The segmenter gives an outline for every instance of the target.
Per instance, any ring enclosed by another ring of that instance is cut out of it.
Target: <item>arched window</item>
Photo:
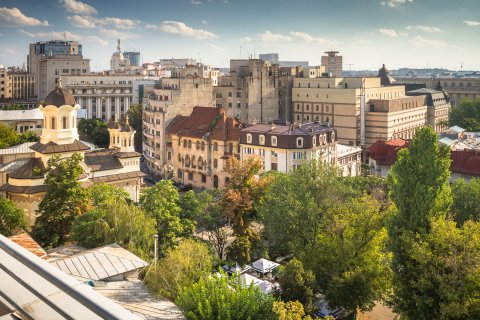
[[[296,144],[297,148],[302,148],[303,146],[303,138],[300,137],[296,139]]]
[[[316,139],[315,135],[312,139],[312,145],[315,146],[316,146]]]
[[[201,150],[204,151],[205,149],[205,143],[203,140],[201,143]]]
[[[200,150],[201,146],[200,141],[197,141],[196,144],[196,149],[199,150]]]
[[[259,144],[261,145],[265,145],[265,136],[263,135],[259,135]]]
[[[277,138],[276,136],[272,136],[271,139],[271,145],[273,146],[277,146]]]
[[[248,133],[246,137],[247,139],[247,143],[250,143],[251,145],[252,141],[252,134]]]
[[[188,140],[188,148],[191,149],[192,145],[192,144],[191,140]]]
[[[187,146],[187,141],[185,138],[183,141],[183,147],[186,148]]]
[[[56,124],[56,119],[57,118],[53,117],[51,119],[51,129],[55,129],[56,127],[55,122]]]
[[[200,156],[198,159],[198,163],[197,165],[199,169],[203,169],[203,158]]]
[[[192,168],[195,168],[196,166],[196,160],[195,156],[192,156],[191,159],[191,164]]]
[[[190,158],[187,154],[185,157],[185,163],[184,163],[186,167],[190,167]]]
[[[66,116],[63,116],[62,119],[62,129],[67,129],[68,125],[67,123],[68,119]]]

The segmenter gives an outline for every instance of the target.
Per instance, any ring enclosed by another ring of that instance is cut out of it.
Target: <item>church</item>
[[[129,124],[128,116],[121,120],[111,119],[108,125],[110,144],[108,149],[93,150],[87,144],[80,141],[77,126],[77,111],[81,108],[70,93],[62,88],[60,78],[57,87],[49,93],[39,108],[43,114],[44,123],[39,142],[30,146],[33,157],[26,159],[25,163],[10,173],[7,181],[1,188],[7,198],[13,201],[18,208],[24,210],[27,225],[32,226],[35,220],[35,211],[45,194],[47,187],[44,183],[45,179],[45,171],[49,158],[58,155],[62,158],[67,158],[76,153],[81,154],[83,158],[81,165],[84,172],[80,176],[78,181],[84,187],[88,187],[98,183],[105,183],[124,189],[136,203],[139,199],[140,188],[144,174],[140,170],[140,154],[134,151],[134,139],[135,129]]]

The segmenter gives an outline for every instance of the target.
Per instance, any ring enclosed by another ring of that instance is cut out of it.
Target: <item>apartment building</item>
[[[241,124],[237,119],[227,116],[223,108],[200,107],[196,106],[188,117],[178,115],[167,128],[168,141],[167,146],[167,159],[166,170],[173,179],[182,184],[190,184],[197,188],[209,189],[223,187],[228,183],[229,178],[224,169],[227,161],[231,156],[239,158],[239,137],[241,129]]]
[[[189,116],[193,110],[194,106],[201,106],[214,107],[214,102],[212,91],[212,79],[199,76],[198,69],[196,74],[189,74],[190,70],[184,69],[172,72],[172,78],[159,78],[159,82],[144,100],[143,122],[144,126],[143,135],[143,154],[146,159],[146,165],[148,170],[151,175],[160,177],[164,172],[167,159],[166,144],[167,146],[166,128],[177,115],[185,116]]]
[[[8,99],[12,101],[27,101],[33,99],[35,96],[34,91],[35,81],[35,77],[33,74],[29,73],[24,70],[16,68],[0,68],[0,99]]]
[[[213,89],[216,101],[216,106],[225,108],[229,116],[237,117],[243,123],[267,123],[279,119],[284,119],[289,112],[285,111],[291,106],[285,101],[289,101],[288,85],[284,82],[280,85],[280,67],[276,64],[258,59],[251,59],[247,60],[230,60],[230,74],[218,78],[218,86]]]
[[[81,108],[86,110],[87,114],[87,118],[91,119],[95,118],[104,120],[108,120],[115,116],[120,119],[130,108],[134,97],[134,85],[137,80],[147,79],[147,77],[140,75],[136,75],[114,74],[110,75],[98,74],[89,74],[87,75],[74,75],[62,76],[62,81],[64,86],[74,97]]]
[[[293,120],[297,122],[309,122],[313,121],[328,122],[337,129],[339,142],[350,145],[360,145],[360,137],[361,131],[360,114],[361,95],[363,91],[365,99],[365,142],[367,147],[380,138],[389,140],[395,137],[411,138],[417,128],[430,123],[440,131],[440,124],[448,115],[448,103],[443,97],[443,101],[433,101],[429,107],[428,101],[429,97],[437,100],[438,93],[416,92],[409,94],[405,91],[405,85],[395,85],[395,80],[388,75],[388,71],[383,65],[378,77],[363,77],[341,78],[330,77],[308,78],[294,78],[292,93]]]
[[[49,92],[55,89],[59,76],[72,75],[85,75],[90,73],[90,59],[83,59],[82,50],[82,45],[77,41],[71,41],[51,40],[53,41],[31,43],[29,46],[28,65],[28,72],[35,74],[35,85],[34,89],[35,95],[39,100],[43,100]]]

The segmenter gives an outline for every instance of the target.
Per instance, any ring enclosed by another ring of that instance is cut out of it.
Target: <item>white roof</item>
[[[236,261],[234,266],[225,265],[221,268],[225,271],[232,274],[236,272],[243,273],[251,269],[252,268],[248,265],[246,265],[242,268]]]
[[[360,152],[361,152],[361,148],[356,146],[352,146],[340,144],[337,143],[337,156],[345,156],[350,154],[354,154]]]
[[[58,259],[51,260],[57,254],[54,252],[49,252],[47,259],[54,266],[68,274],[83,280],[101,280],[142,268],[148,265],[148,263],[116,244],[111,244],[102,247],[84,251]],[[58,249],[61,253],[62,248]]]
[[[28,142],[8,148],[4,149],[0,149],[0,155],[16,154],[27,153],[33,153],[35,152],[31,149],[30,148],[32,145],[36,143],[37,142]]]
[[[255,277],[251,275],[245,273],[240,276],[243,285],[250,286],[253,282],[253,285],[259,287],[260,291],[264,293],[270,293],[274,290],[274,286],[273,284],[269,282]]]
[[[0,110],[0,121],[8,121],[29,120],[43,120],[43,113],[37,108],[33,109],[25,110]]]
[[[266,259],[265,259],[262,258],[252,263],[251,265],[254,270],[259,272],[262,273],[267,273],[271,271],[275,268],[279,266],[279,264]]]

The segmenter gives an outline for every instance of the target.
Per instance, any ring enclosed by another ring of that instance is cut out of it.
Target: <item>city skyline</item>
[[[7,66],[21,66],[26,60],[29,43],[47,40],[63,40],[65,34],[67,40],[79,40],[83,45],[83,57],[91,59],[91,68],[96,71],[108,68],[111,55],[116,49],[116,39],[122,39],[122,50],[140,50],[144,62],[157,61],[161,58],[193,58],[218,67],[228,67],[230,59],[251,57],[260,53],[278,52],[281,60],[307,60],[312,65],[319,65],[324,51],[333,49],[340,51],[344,58],[344,70],[378,69],[384,63],[390,70],[402,67],[427,68],[443,67],[454,70],[480,70],[480,62],[475,54],[480,45],[471,40],[480,37],[479,1],[465,0],[453,2],[445,0],[374,0],[360,1],[344,0],[332,2],[303,0],[293,2],[289,1],[192,0],[151,2],[146,0],[133,2],[123,0],[115,1],[113,5],[98,1],[52,0],[48,1],[8,0],[0,4],[0,64]]]

